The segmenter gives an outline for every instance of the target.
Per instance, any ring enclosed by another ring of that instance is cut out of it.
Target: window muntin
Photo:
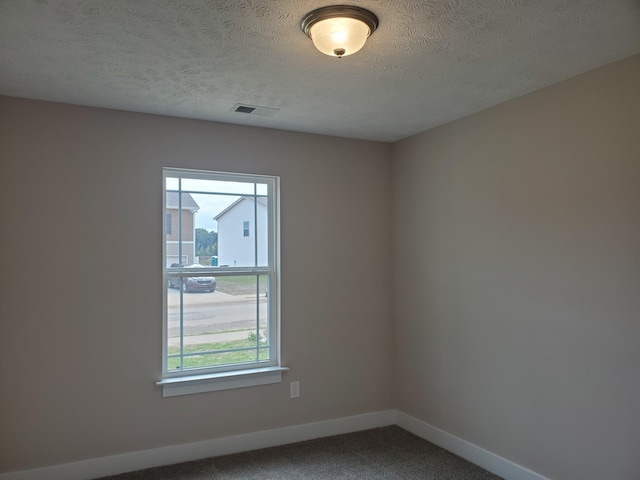
[[[174,216],[174,235],[164,243],[164,317],[163,378],[279,366],[278,297],[278,245],[277,177],[271,177],[172,169],[164,169],[165,215],[170,208]],[[213,251],[216,262],[197,255],[195,229],[217,227],[217,251]],[[236,226],[233,230],[226,226],[225,218],[246,218],[246,212],[250,212],[254,227],[248,240]]]

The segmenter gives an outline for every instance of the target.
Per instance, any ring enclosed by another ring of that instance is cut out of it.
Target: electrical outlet
[[[295,382],[290,382],[290,398],[296,398],[300,397],[300,382],[298,381],[293,381]]]

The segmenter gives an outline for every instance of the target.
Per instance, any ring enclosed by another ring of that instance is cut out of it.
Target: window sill
[[[267,367],[252,369],[212,374],[195,375],[167,378],[157,381],[155,385],[162,386],[163,392],[163,397],[167,397],[224,390],[277,383],[282,382],[282,372],[287,371],[287,367]]]

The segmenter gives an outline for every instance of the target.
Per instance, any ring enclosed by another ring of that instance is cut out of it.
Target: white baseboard
[[[550,479],[484,449],[458,437],[402,412],[396,410],[396,424],[402,428],[443,448],[507,480],[550,480]]]
[[[251,433],[186,444],[165,447],[100,458],[36,469],[0,474],[0,480],[86,480],[159,466],[172,464],[286,444],[329,436],[392,425],[395,423],[396,413],[395,409],[377,412]]]
[[[388,410],[365,414],[238,435],[99,458],[36,469],[0,474],[0,480],[86,480],[159,466],[172,464],[269,447],[396,424],[402,428],[443,448],[507,480],[550,480],[550,479],[409,415],[395,410]]]

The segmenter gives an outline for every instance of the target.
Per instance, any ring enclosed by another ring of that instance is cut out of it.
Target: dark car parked
[[[199,291],[214,292],[216,288],[216,281],[215,277],[207,276],[196,276],[194,277],[182,277],[182,285],[180,285],[180,277],[175,277],[169,278],[168,284],[169,288],[182,288],[184,293]],[[206,268],[199,264],[192,264],[190,265],[184,265],[183,268]],[[176,264],[171,264],[171,267],[177,267],[180,265]]]

